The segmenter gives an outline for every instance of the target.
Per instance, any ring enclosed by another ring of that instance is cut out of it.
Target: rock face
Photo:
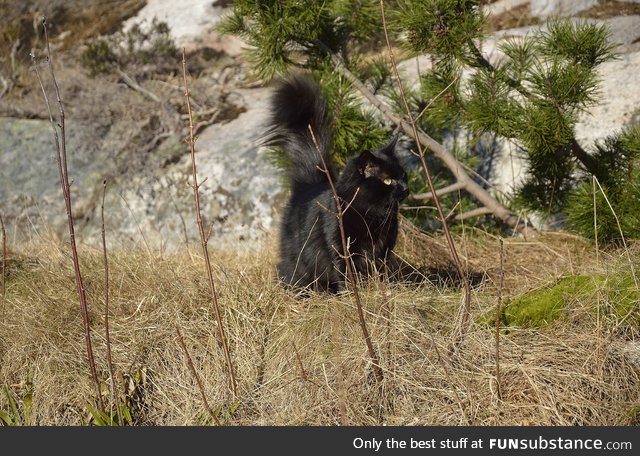
[[[74,214],[78,228],[78,238],[84,242],[97,243],[100,238],[100,202],[103,179],[109,179],[105,206],[107,230],[112,243],[146,243],[151,248],[178,247],[186,242],[198,242],[198,236],[191,183],[191,162],[187,146],[177,134],[165,141],[154,154],[157,159],[146,161],[151,165],[136,170],[133,164],[136,157],[120,158],[118,165],[109,146],[114,144],[109,125],[89,121],[83,122],[67,121],[67,145]],[[252,107],[232,120],[214,124],[199,135],[196,145],[196,153],[203,217],[211,232],[212,242],[233,249],[257,248],[274,226],[274,207],[282,192],[276,169],[256,144],[266,113],[269,89],[239,89],[235,101]],[[49,120],[0,118],[0,194],[3,200],[2,209],[11,233],[17,233],[17,237],[46,226],[62,235],[67,222],[58,177],[53,136]],[[174,162],[162,165],[161,157],[169,157]]]
[[[252,108],[231,121],[212,125],[200,134],[196,143],[196,161],[203,219],[211,231],[211,245],[235,249],[257,249],[274,228],[275,206],[282,192],[276,169],[258,147],[255,141],[261,133],[268,100],[268,89],[261,89],[238,91]],[[158,247],[159,245],[173,247],[199,241],[195,215],[191,173],[191,159],[187,152],[176,163],[154,171],[149,175],[135,176],[108,195],[107,204],[110,208],[110,224],[119,235]],[[94,226],[91,230],[91,238],[99,235]],[[137,224],[129,222],[133,217]]]
[[[545,18],[554,15],[573,15],[577,13],[588,9],[598,4],[600,0],[574,0],[569,2],[561,0],[531,0],[531,14],[536,17]]]
[[[105,203],[105,221],[109,244],[113,246],[146,245],[151,249],[176,248],[199,242],[194,205],[186,117],[177,115],[185,110],[181,79],[175,79],[175,85],[144,80],[144,67],[137,82],[142,89],[134,89],[122,78],[88,77],[83,68],[73,67],[63,56],[53,55],[66,112],[67,145],[72,198],[77,237],[80,242],[97,245],[100,241],[100,207],[103,179],[108,181]],[[190,0],[188,4],[156,0],[151,0],[136,16],[126,21],[125,27],[137,23],[149,23],[154,17],[168,21],[177,44],[192,49],[188,67],[197,75],[191,79],[196,123],[206,120],[215,110],[213,124],[199,130],[196,151],[202,214],[210,235],[210,245],[235,249],[254,249],[261,246],[265,237],[274,231],[277,207],[283,194],[277,171],[255,141],[262,132],[268,101],[268,88],[245,88],[243,63],[229,54],[239,50],[238,44],[209,33],[223,10],[212,2]],[[28,95],[28,103],[0,98],[0,113],[17,116],[25,113],[31,120],[0,116],[0,211],[7,225],[10,237],[29,238],[45,231],[66,238],[66,213],[59,183],[52,130],[40,93],[32,89]],[[37,88],[35,79],[28,82]],[[176,74],[180,67],[176,60]]]
[[[67,220],[58,177],[55,148],[51,125],[49,121],[29,119],[0,118],[0,195],[2,195],[2,211],[12,234],[36,234],[45,226],[56,228],[65,226]],[[91,205],[88,196],[97,182],[101,182],[105,164],[111,163],[108,150],[98,147],[108,134],[108,127],[97,122],[88,121],[76,123],[69,123],[66,131],[69,169],[77,171],[73,174],[72,194],[76,216],[83,218],[82,213]]]
[[[184,114],[180,82],[145,81],[144,88],[164,101],[161,105],[126,84],[122,78],[95,82],[66,63],[60,65],[58,77],[69,113],[67,124],[69,163],[78,240],[96,245],[100,239],[100,206],[103,179],[108,179],[105,213],[109,245],[146,244],[151,248],[180,248],[186,243],[199,242],[193,203],[189,149],[185,143],[186,121]],[[201,188],[202,215],[211,231],[210,245],[236,249],[256,249],[277,230],[278,212],[286,197],[276,170],[255,142],[262,130],[268,104],[269,88],[254,88],[243,78],[248,70],[239,57],[241,43],[232,38],[218,36],[212,30],[227,1],[195,0],[176,2],[169,0],[149,0],[147,5],[125,23],[125,27],[157,19],[168,21],[177,44],[192,51],[192,56],[207,55],[214,60],[191,61],[194,74],[192,92],[205,109],[210,101],[224,111],[215,122],[199,132],[196,157]],[[33,90],[13,100],[0,96],[0,130],[0,210],[7,224],[9,238],[30,237],[46,231],[66,236],[66,216],[57,174],[52,133],[40,94]],[[602,91],[600,104],[580,118],[576,137],[587,150],[599,139],[613,133],[638,116],[640,76],[640,15],[608,18],[621,58],[601,67]],[[492,165],[491,180],[498,190],[508,194],[524,175],[524,162],[513,145],[504,144]],[[492,59],[497,58],[496,44],[507,36],[524,36],[531,27],[498,31],[483,43],[483,51]],[[570,3],[575,7],[588,8],[592,2],[545,2],[529,2],[533,16],[555,13]],[[429,57],[401,63],[407,78],[430,65]],[[498,14],[529,3],[522,0],[501,0],[490,5]],[[27,79],[25,85],[37,87],[34,79]],[[30,99],[33,107],[18,104]]]

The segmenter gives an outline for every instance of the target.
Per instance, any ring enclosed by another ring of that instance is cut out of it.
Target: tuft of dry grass
[[[487,271],[489,277],[483,286],[473,290],[471,324],[467,337],[451,358],[447,353],[463,294],[460,290],[414,287],[371,281],[360,287],[363,308],[385,377],[379,394],[351,295],[314,295],[301,300],[282,289],[276,281],[274,249],[238,256],[237,252],[211,251],[213,268],[238,384],[237,404],[229,397],[223,351],[218,342],[216,323],[209,309],[210,293],[202,259],[195,249],[170,254],[127,250],[110,250],[110,329],[113,361],[133,413],[133,424],[186,425],[202,423],[207,414],[193,376],[175,336],[176,324],[183,330],[185,342],[212,409],[221,411],[220,420],[235,425],[336,425],[344,421],[358,425],[386,424],[391,425],[627,425],[638,421],[633,411],[640,401],[640,362],[637,352],[637,332],[597,326],[595,313],[585,309],[586,303],[577,302],[568,307],[570,317],[543,328],[502,328],[500,343],[500,401],[495,386],[495,327],[476,322],[489,311],[494,315],[499,273],[499,252],[489,234],[457,239],[463,259],[473,269]],[[62,243],[46,239],[16,246],[8,262],[5,322],[0,323],[0,384],[8,384],[19,400],[29,377],[33,384],[32,420],[39,425],[83,424],[91,421],[86,406],[94,391],[85,367],[82,325],[75,301],[73,274]],[[591,245],[567,235],[549,235],[533,243],[508,238],[504,244],[505,298],[522,293],[562,273],[583,273],[594,269]],[[104,280],[102,250],[84,247],[79,251],[86,280],[91,324],[97,339],[103,333],[102,310]],[[445,248],[443,238],[414,239],[405,233],[402,251],[410,257],[412,246],[428,244]],[[103,339],[95,342],[100,379],[108,385],[109,377]],[[627,257],[613,251],[600,259],[600,268],[623,268]]]

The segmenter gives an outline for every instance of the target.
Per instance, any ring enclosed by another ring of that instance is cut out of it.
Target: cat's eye
[[[386,185],[390,185],[392,184],[392,180],[391,178],[387,178],[383,180],[384,184]]]

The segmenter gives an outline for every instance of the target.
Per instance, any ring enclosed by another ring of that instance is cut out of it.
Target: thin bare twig
[[[88,313],[88,309],[83,281],[80,269],[74,227],[67,162],[65,126],[65,115],[58,84],[55,75],[53,65],[46,21],[43,16],[42,23],[44,31],[48,64],[55,91],[60,117],[58,125],[60,129],[60,138],[57,130],[48,96],[44,87],[35,56],[31,54],[37,78],[41,88],[47,107],[56,145],[56,156],[59,177],[66,209],[69,235],[69,239],[73,263],[76,287],[79,298],[84,330],[85,342],[89,366],[96,390],[97,399],[100,410],[104,409],[92,346]]]
[[[4,323],[4,318],[6,298],[6,260],[7,256],[6,239],[6,234],[4,222],[2,217],[0,214],[0,226],[2,237],[2,250],[3,254],[2,259],[2,320]]]
[[[503,239],[501,237],[499,241],[500,265],[500,273],[498,297],[496,308],[495,329],[495,351],[496,373],[496,377],[497,393],[498,399],[502,400],[502,398],[500,368],[500,316],[502,304],[504,281],[504,269],[503,265],[504,245]]]
[[[119,424],[123,426],[122,414],[120,408],[118,389],[112,357],[111,348],[111,344],[109,326],[109,271],[106,241],[106,235],[104,219],[104,206],[106,191],[106,186],[107,182],[105,178],[103,181],[103,190],[101,208],[101,232],[103,252],[104,274],[104,285],[105,289],[104,308],[104,315],[105,337],[106,351],[108,367],[110,374],[112,386],[112,397],[115,404]]]
[[[237,386],[233,366],[217,299],[216,291],[208,249],[207,245],[208,240],[201,214],[199,188],[201,184],[198,182],[195,155],[195,142],[193,118],[190,100],[190,93],[187,80],[186,59],[186,52],[183,47],[182,56],[182,62],[183,78],[185,90],[184,94],[186,101],[189,123],[189,142],[192,167],[193,190],[197,224],[199,231],[209,284],[211,294],[212,306],[217,324],[221,343],[226,361],[229,384],[235,398],[237,395]]]
[[[383,381],[384,377],[375,348],[373,346],[367,326],[356,280],[356,276],[354,272],[344,227],[343,218],[344,210],[342,201],[338,194],[326,162],[318,144],[311,125],[308,125],[308,129],[323,166],[322,172],[324,172],[330,185],[334,201],[336,205],[337,216],[341,242],[342,246],[342,253],[345,263],[348,282],[351,285],[358,314],[360,326],[362,330],[369,356],[371,360],[375,377],[380,384]]]
[[[182,334],[178,325],[176,323],[176,330],[179,344],[184,352],[187,362],[189,368],[196,382],[198,388],[201,395],[202,400],[206,410],[217,425],[220,426],[221,424],[214,410],[210,406],[207,399],[202,382],[196,370],[189,352],[184,341]]]
[[[468,327],[469,321],[471,301],[471,289],[467,275],[464,270],[448,227],[447,219],[443,211],[425,159],[425,152],[420,141],[416,141],[418,151],[417,155],[419,159],[440,218],[453,261],[460,278],[463,282],[465,291],[465,297],[461,320],[458,330],[458,333],[452,344],[452,352],[463,341]],[[413,134],[413,138],[418,138],[418,132],[417,125],[406,98],[403,85],[397,67],[395,58],[389,38],[384,6],[384,0],[380,0],[380,4],[384,33],[390,60],[399,91]]]

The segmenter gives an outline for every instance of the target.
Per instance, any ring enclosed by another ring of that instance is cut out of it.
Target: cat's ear
[[[392,136],[390,140],[386,145],[382,146],[379,150],[382,154],[389,156],[394,156],[395,148],[397,144],[399,137],[399,131],[396,131]]]
[[[375,173],[375,171],[378,167],[375,156],[369,151],[365,151],[360,154],[357,159],[357,168],[360,174],[365,177],[369,177]]]

